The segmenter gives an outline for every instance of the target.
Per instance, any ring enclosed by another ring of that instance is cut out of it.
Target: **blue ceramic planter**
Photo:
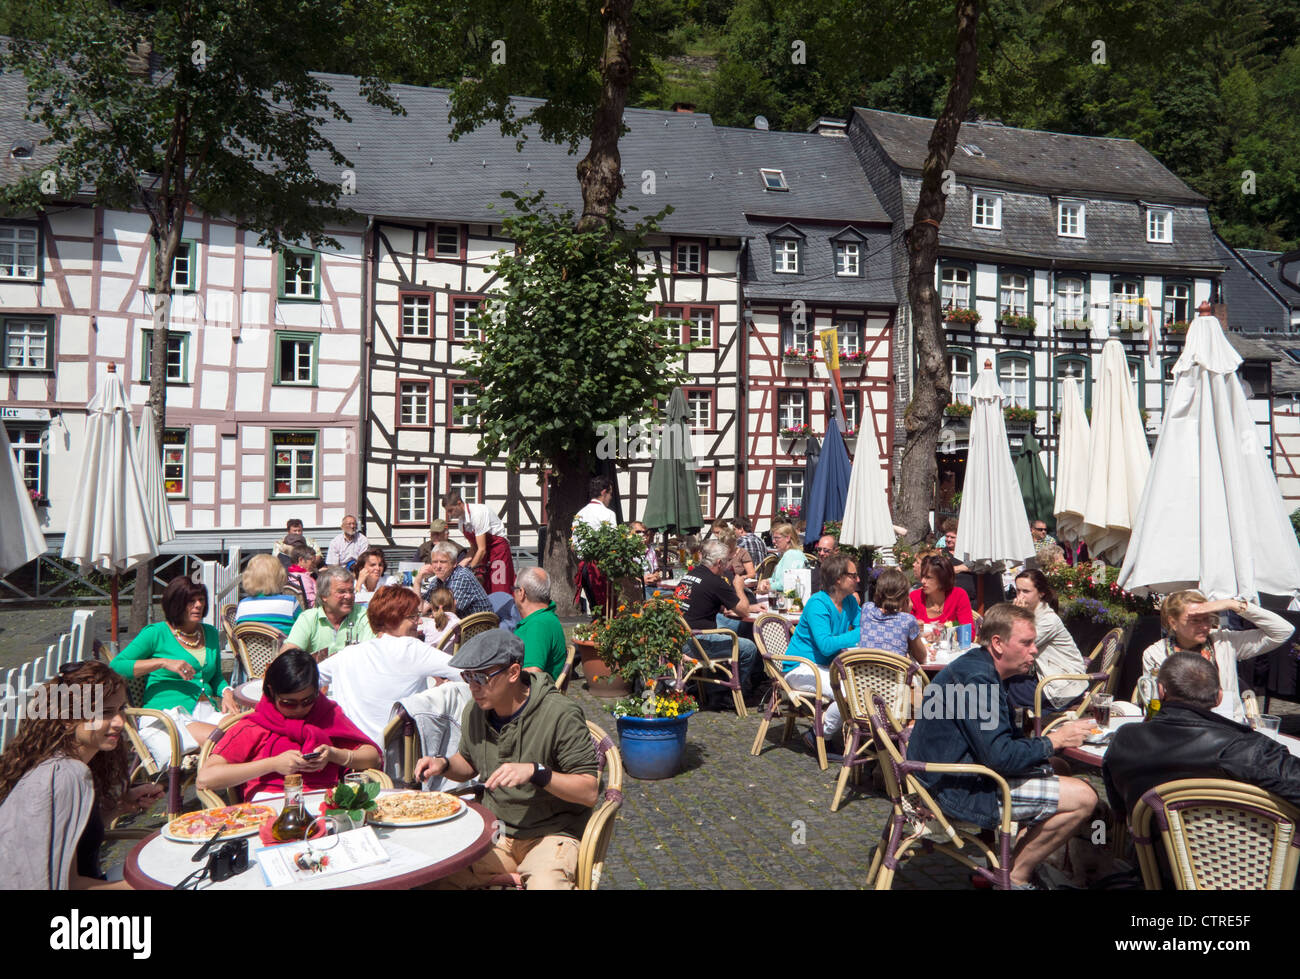
[[[623,764],[628,774],[641,780],[653,780],[671,777],[681,770],[685,754],[687,723],[694,710],[673,718],[650,718],[630,716],[616,718]]]

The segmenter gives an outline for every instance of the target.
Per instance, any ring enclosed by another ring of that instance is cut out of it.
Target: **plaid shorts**
[[[1059,808],[1060,786],[1058,777],[1054,775],[1034,775],[1016,779],[1008,779],[1010,790],[1012,821],[1023,824],[1032,823],[1044,820],[1055,814]]]

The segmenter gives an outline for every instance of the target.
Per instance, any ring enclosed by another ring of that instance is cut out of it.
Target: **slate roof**
[[[751,239],[745,255],[744,276],[746,294],[752,298],[782,300],[802,299],[849,304],[897,305],[891,270],[891,219],[874,194],[852,147],[846,139],[806,133],[788,133],[717,127],[717,132],[731,176],[740,182],[732,186],[736,207],[744,213]],[[770,234],[788,224],[803,236],[800,274],[773,273]],[[860,235],[860,277],[837,276],[832,238],[856,232]],[[789,191],[766,191],[759,168],[782,169]]]
[[[1280,300],[1292,309],[1300,309],[1300,289],[1281,275],[1282,265],[1280,260],[1286,257],[1284,253],[1252,249],[1234,249],[1239,258],[1273,291],[1278,295]]]
[[[987,122],[962,123],[951,165],[961,179],[1062,194],[1124,196],[1167,204],[1177,203],[1205,204],[1208,200],[1189,187],[1134,140],[1084,136],[1015,128]],[[856,107],[855,119],[868,127],[891,160],[904,170],[920,174],[935,120]],[[960,147],[962,143],[978,146],[984,156],[967,155]]]
[[[521,193],[544,188],[548,200],[582,212],[575,168],[587,151],[586,141],[571,155],[565,146],[544,142],[533,128],[520,152],[493,122],[451,143],[447,90],[401,85],[391,87],[408,114],[398,117],[365,101],[351,76],[325,75],[334,88],[334,97],[352,118],[350,124],[329,120],[323,130],[354,166],[357,193],[343,202],[357,211],[377,216],[500,224],[501,212],[489,210],[488,204],[503,208],[502,189]],[[675,209],[661,224],[670,233],[736,237],[747,232],[733,199],[737,180],[728,177],[711,117],[705,114],[628,108],[623,119],[629,130],[619,141],[626,185],[620,202],[638,208],[628,219],[650,216],[669,204]],[[513,100],[519,116],[539,105],[541,100],[520,98]],[[642,193],[643,171],[654,171],[654,195]]]
[[[36,145],[45,135],[44,128],[23,119],[26,106],[26,87],[21,75],[0,73],[0,183],[7,185],[13,183],[34,170],[39,170],[55,156],[55,148]],[[33,143],[32,156],[27,160],[15,159],[12,155],[12,149],[21,142]]]
[[[1226,268],[1220,279],[1222,300],[1227,309],[1229,331],[1260,333],[1270,330],[1287,333],[1291,330],[1289,306],[1279,293],[1289,288],[1277,275],[1277,269],[1267,264],[1269,258],[1281,253],[1231,248],[1216,235],[1215,245]],[[1296,302],[1300,306],[1300,294]]]

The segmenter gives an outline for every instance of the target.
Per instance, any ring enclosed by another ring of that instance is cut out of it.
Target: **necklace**
[[[184,647],[192,649],[196,649],[203,645],[203,634],[201,628],[192,633],[185,633],[180,630],[173,627],[172,630],[178,642]]]

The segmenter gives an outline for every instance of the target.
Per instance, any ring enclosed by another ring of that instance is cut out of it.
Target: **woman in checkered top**
[[[909,606],[909,583],[904,573],[895,568],[885,568],[875,582],[872,601],[867,602],[862,609],[859,643],[861,647],[886,651],[904,657],[910,656],[920,663],[926,663],[929,653],[920,635],[920,625],[913,615],[903,610]]]

